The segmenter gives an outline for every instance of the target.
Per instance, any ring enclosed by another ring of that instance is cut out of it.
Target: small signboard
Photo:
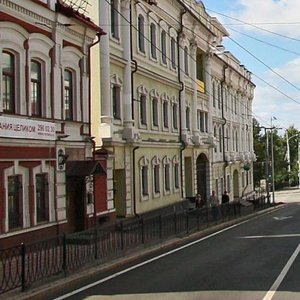
[[[27,119],[12,117],[6,117],[0,116],[0,137],[6,137],[28,139],[56,140],[55,123],[41,121],[35,120]]]

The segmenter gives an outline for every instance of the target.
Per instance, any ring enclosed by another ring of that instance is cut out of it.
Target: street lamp
[[[272,120],[277,120],[277,118],[273,116],[271,118],[271,154],[272,170],[272,202],[275,203],[275,179],[274,172],[274,155],[273,138],[273,132],[274,126],[273,128]]]

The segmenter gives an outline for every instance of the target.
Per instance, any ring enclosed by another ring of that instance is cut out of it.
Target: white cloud
[[[239,0],[238,2],[240,9],[232,12],[232,16],[240,20],[242,20],[248,23],[286,23],[299,22],[300,0],[250,0]],[[288,35],[292,37],[300,37],[300,30],[298,30],[299,25],[278,24],[274,24],[264,25],[261,24],[256,26],[258,26],[271,31],[276,32],[280,34],[284,34]],[[254,27],[246,26],[247,30],[253,30],[258,31]]]

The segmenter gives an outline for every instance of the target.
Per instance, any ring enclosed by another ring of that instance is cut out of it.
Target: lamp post
[[[275,178],[274,173],[275,175],[274,168],[274,153],[273,136],[273,130],[274,128],[272,124],[272,119],[277,120],[277,118],[273,116],[271,118],[271,155],[272,171],[272,202],[275,203]]]

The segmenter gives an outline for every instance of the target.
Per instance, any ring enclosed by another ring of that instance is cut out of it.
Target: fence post
[[[159,215],[159,235],[161,241],[162,238],[162,215]]]
[[[95,260],[99,259],[98,258],[98,249],[97,245],[98,241],[98,229],[96,224],[95,229],[95,246],[94,244],[95,248]]]
[[[174,215],[174,226],[175,236],[177,233],[177,215],[175,210]]]
[[[141,224],[142,238],[142,244],[145,244],[145,231],[144,224],[144,220],[142,217],[140,222]]]
[[[186,234],[190,233],[189,232],[189,214],[187,210],[186,212]]]
[[[120,222],[121,237],[121,250],[124,250],[124,228],[123,221]]]
[[[64,232],[63,237],[63,259],[62,268],[65,276],[66,276],[67,262],[66,246],[67,242],[66,244],[66,235]]]
[[[26,286],[25,269],[25,260],[26,252],[25,245],[23,242],[21,245],[21,269],[22,291],[25,291]]]

